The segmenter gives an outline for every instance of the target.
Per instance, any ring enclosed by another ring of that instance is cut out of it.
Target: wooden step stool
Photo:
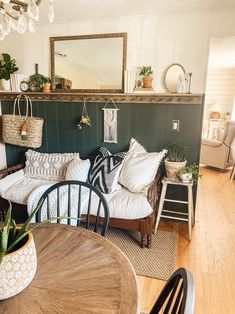
[[[159,222],[161,217],[163,218],[167,218],[175,220],[183,221],[187,221],[188,223],[188,237],[190,241],[191,239],[192,227],[194,224],[194,219],[193,198],[192,188],[193,186],[193,182],[185,183],[182,182],[178,180],[172,180],[165,177],[161,180],[163,185],[160,200],[159,207],[156,219],[155,228],[154,233],[156,234]],[[188,191],[188,201],[184,201],[171,199],[167,199],[165,198],[167,190],[168,185],[173,185],[186,186]],[[187,204],[187,209],[188,209],[187,213],[181,211],[177,211],[167,210],[163,208],[164,204],[165,201],[170,202],[176,203]],[[181,216],[183,217],[177,217],[170,215],[172,214],[176,214]]]

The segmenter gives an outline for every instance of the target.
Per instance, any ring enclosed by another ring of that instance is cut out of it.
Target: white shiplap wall
[[[206,87],[206,91],[205,108],[206,111],[209,115],[210,109],[210,105],[214,103],[218,103],[221,107],[223,113],[229,112],[231,113],[233,105],[235,94],[235,68],[221,68],[219,69],[210,69],[208,72]]]

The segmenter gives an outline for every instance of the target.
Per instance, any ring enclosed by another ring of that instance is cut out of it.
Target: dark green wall
[[[203,105],[163,104],[117,104],[120,110],[118,113],[118,144],[107,144],[103,143],[103,112],[101,109],[104,104],[92,103],[88,103],[87,106],[88,113],[92,120],[92,127],[83,127],[82,131],[77,128],[82,109],[82,104],[74,102],[69,103],[65,102],[33,102],[33,115],[44,118],[43,141],[42,147],[38,150],[42,152],[79,152],[82,154],[93,154],[96,149],[103,145],[110,149],[111,152],[116,152],[127,148],[129,139],[132,137],[136,138],[149,151],[158,151],[163,148],[167,147],[167,143],[180,142],[190,146],[190,153],[188,159],[190,163],[199,161],[199,157],[201,134],[201,126],[203,109]],[[6,145],[7,162],[8,166],[13,165],[24,160],[24,153],[26,149],[10,145]],[[9,101],[2,101],[2,113],[12,113],[13,102]],[[171,126],[172,120],[180,120],[180,132],[171,132]]]
[[[104,104],[92,103],[88,103],[87,106],[88,113],[92,120],[92,128],[85,127],[81,130],[77,129],[82,110],[82,104],[74,102],[69,103],[65,102],[33,102],[33,115],[44,118],[43,141],[42,147],[38,150],[42,152],[79,152],[82,154],[95,154],[96,149],[103,145],[107,147],[111,152],[115,152],[128,149],[128,142],[131,137],[136,138],[149,151],[157,151],[167,147],[168,143],[178,142],[186,144],[190,147],[190,152],[188,158],[189,163],[198,163],[200,150],[203,105],[175,104],[117,104],[120,110],[118,113],[118,144],[107,144],[103,143],[103,112],[101,109]],[[10,145],[6,145],[7,164],[10,166],[18,163],[24,160],[24,153],[26,149]],[[186,199],[187,195],[185,188],[172,186],[168,194],[168,198],[173,198]],[[2,101],[2,113],[12,113],[13,103],[9,101]],[[174,132],[171,131],[172,120],[180,120],[180,132]],[[174,208],[184,210],[182,207],[175,203]],[[194,204],[196,201],[196,187],[194,187]]]

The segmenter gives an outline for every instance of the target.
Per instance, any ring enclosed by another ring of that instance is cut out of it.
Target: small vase
[[[19,293],[27,287],[33,279],[36,272],[37,266],[37,259],[36,250],[34,242],[32,233],[29,232],[28,239],[24,245],[17,250],[11,253],[4,256],[1,264],[0,265],[0,300],[4,300],[13,296]]]
[[[152,88],[152,84],[153,78],[150,76],[144,76],[143,79],[143,87],[146,88]]]
[[[180,178],[183,183],[188,183],[192,181],[192,173],[182,173],[181,175],[180,173]]]
[[[51,92],[51,84],[49,83],[47,83],[43,85],[42,91],[46,93]]]
[[[10,80],[1,79],[0,82],[0,90],[4,90],[9,91],[11,90]]]

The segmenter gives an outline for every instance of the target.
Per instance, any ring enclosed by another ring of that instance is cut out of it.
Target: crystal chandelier
[[[35,32],[35,21],[39,21],[39,6],[42,0],[0,0],[0,40],[4,39],[5,36],[10,33],[11,29],[15,30],[19,33],[24,33],[28,26],[29,32]],[[53,0],[49,0],[48,15],[49,22],[52,23],[54,19]]]

